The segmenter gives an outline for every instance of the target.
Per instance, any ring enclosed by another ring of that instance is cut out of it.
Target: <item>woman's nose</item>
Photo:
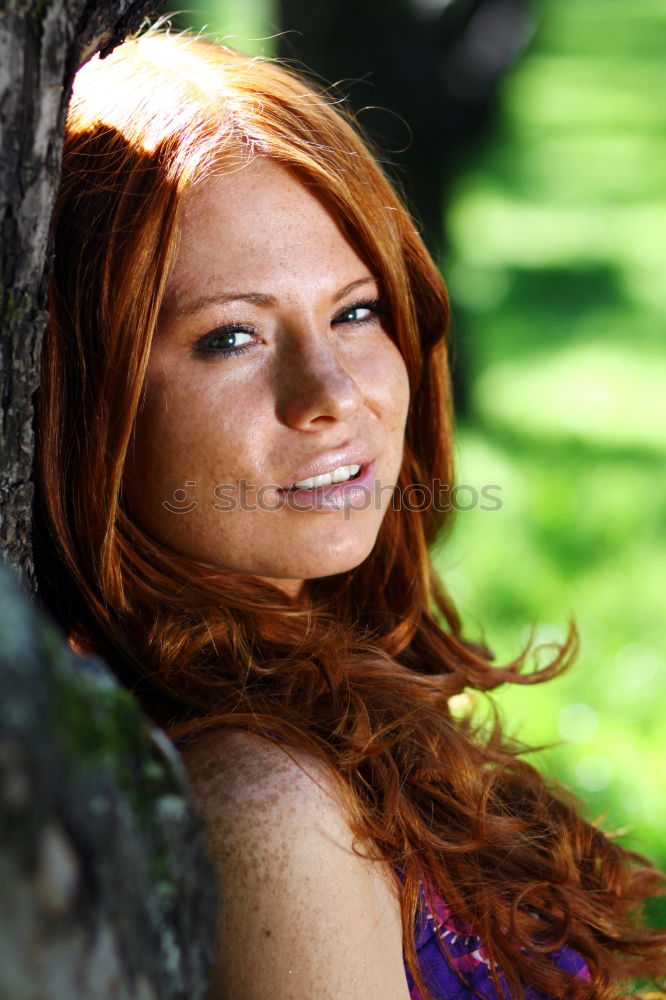
[[[333,346],[328,344],[301,346],[287,351],[280,367],[277,389],[278,417],[289,426],[304,430],[321,428],[323,423],[349,421],[361,404],[362,394],[359,386],[353,375],[341,363]]]

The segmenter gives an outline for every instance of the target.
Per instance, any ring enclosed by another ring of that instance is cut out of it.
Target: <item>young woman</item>
[[[203,815],[220,884],[220,920],[211,998],[365,1000],[522,997],[611,998],[631,979],[665,972],[664,938],[641,923],[640,903],[658,890],[658,874],[582,818],[501,736],[452,719],[447,701],[462,690],[546,678],[566,665],[573,639],[539,678],[489,664],[489,652],[465,640],[454,607],[429,568],[428,547],[449,517],[437,491],[451,485],[451,435],[445,341],[449,313],[444,289],[409,216],[336,99],[270,61],[250,59],[203,41],[148,32],[80,70],[72,99],[55,227],[55,263],[37,409],[38,461],[37,547],[42,591],[76,649],[102,654],[181,747]]]

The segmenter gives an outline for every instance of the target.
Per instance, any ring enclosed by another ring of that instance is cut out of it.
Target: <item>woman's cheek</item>
[[[407,369],[402,357],[394,343],[389,340],[374,367],[374,375],[375,393],[379,408],[384,416],[384,422],[396,431],[403,432],[409,405],[410,391]]]

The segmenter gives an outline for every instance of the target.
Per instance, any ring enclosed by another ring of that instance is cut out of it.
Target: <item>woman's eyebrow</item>
[[[177,317],[182,317],[198,311],[209,305],[235,301],[248,301],[258,305],[271,305],[275,303],[274,297],[259,292],[217,292],[209,293],[178,305],[166,299],[161,310],[165,313]]]
[[[275,297],[264,293],[254,292],[231,292],[212,292],[177,305],[174,301],[165,300],[162,310],[165,314],[180,318],[194,313],[210,305],[236,301],[247,301],[257,305],[274,305],[276,301]],[[367,275],[346,285],[332,296],[332,302],[338,302],[355,289],[369,283],[374,283],[377,279],[371,275]]]
[[[369,274],[345,286],[335,294],[332,300],[333,302],[337,302],[357,288],[369,283],[378,283],[378,279],[374,276]]]

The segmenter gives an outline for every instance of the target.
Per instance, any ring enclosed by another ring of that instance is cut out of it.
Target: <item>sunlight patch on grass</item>
[[[630,267],[654,267],[656,262],[666,267],[666,201],[660,200],[650,203],[634,203],[629,206],[607,204],[603,211],[595,203],[576,206],[563,205],[556,208],[546,203],[535,204],[505,197],[488,183],[459,197],[449,214],[449,228],[459,253],[465,259],[481,265],[504,263],[523,267],[592,262],[610,258]]]
[[[473,388],[473,400],[478,411],[488,423],[509,425],[530,436],[575,438],[607,447],[639,447],[666,453],[666,357],[662,354],[651,357],[600,342],[576,344],[555,352],[536,362],[532,359],[526,363],[514,362],[493,365],[478,378]]]
[[[506,89],[508,127],[548,134],[554,129],[596,131],[608,128],[640,133],[648,129],[664,127],[666,115],[662,102],[646,100],[646,93],[657,93],[663,82],[663,52],[655,52],[651,61],[647,52],[634,55],[626,52],[616,52],[605,57],[595,54],[567,54],[532,55],[522,71],[511,77]]]

